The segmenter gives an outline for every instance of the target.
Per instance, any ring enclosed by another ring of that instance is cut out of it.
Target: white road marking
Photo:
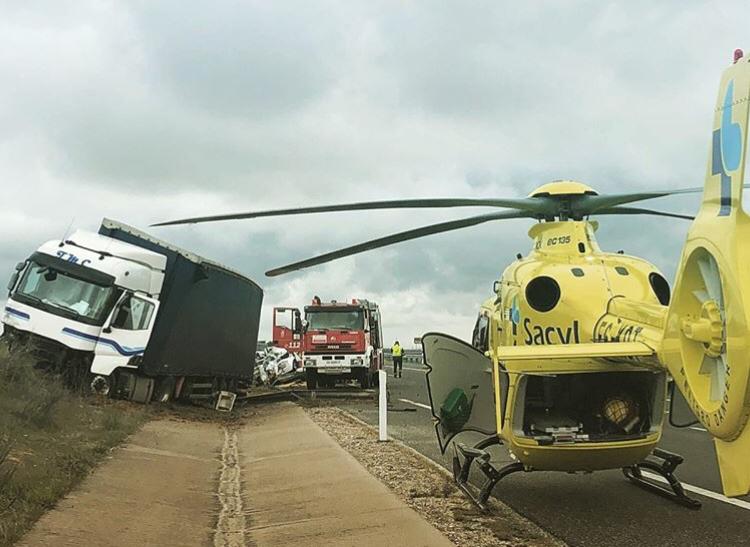
[[[689,427],[689,429],[697,431],[706,432],[707,432],[707,429],[700,427]]]
[[[748,510],[750,510],[750,502],[738,499],[730,498],[718,493],[695,486],[686,483],[682,483],[684,490],[688,491],[716,500]],[[668,484],[668,481],[659,475],[643,470],[643,475],[651,479]]]
[[[416,406],[422,408],[429,410],[431,410],[431,406],[416,402],[406,399],[398,399],[399,401]]]

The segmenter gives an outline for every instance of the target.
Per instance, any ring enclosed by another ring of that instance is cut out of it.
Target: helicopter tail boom
[[[747,266],[750,260],[750,216],[743,210],[742,200],[748,132],[748,115],[750,104],[750,57],[743,57],[726,70],[722,78],[715,114],[702,205],[689,231],[678,270],[673,297],[668,311],[659,359],[669,370],[696,416],[715,439],[724,492],[729,496],[746,495],[750,490],[750,274]]]

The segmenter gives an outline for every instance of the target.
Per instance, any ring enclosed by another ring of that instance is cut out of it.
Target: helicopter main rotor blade
[[[540,213],[548,208],[545,200],[526,198],[497,199],[491,198],[427,198],[425,199],[412,199],[377,201],[281,209],[216,215],[197,217],[161,222],[150,226],[162,226],[254,218],[317,213],[385,209],[432,208],[471,207],[500,207]]]
[[[642,208],[624,207],[610,207],[612,208],[600,209],[590,214],[595,215],[603,215],[626,214],[641,214],[659,216],[689,220],[694,220],[695,216],[660,211]]]
[[[386,236],[368,241],[280,267],[266,272],[266,276],[273,277],[356,254],[402,242],[427,236],[477,225],[487,222],[497,220],[521,218],[534,218],[530,214],[520,211],[506,211],[476,216],[425,226]]]
[[[700,193],[704,191],[704,187],[687,188],[620,194],[586,195],[581,197],[571,207],[574,213],[584,216],[597,212],[603,208],[610,208],[619,205],[674,195],[693,193]],[[750,188],[750,184],[744,184],[743,188]]]

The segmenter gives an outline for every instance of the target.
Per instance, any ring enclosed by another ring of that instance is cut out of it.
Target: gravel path
[[[489,513],[482,513],[456,488],[449,473],[412,449],[396,441],[382,443],[377,441],[377,433],[375,429],[340,409],[331,407],[306,409],[311,418],[344,448],[352,454],[368,471],[391,489],[413,509],[457,545],[478,547],[507,546],[548,547],[565,545],[496,500],[491,500]]]

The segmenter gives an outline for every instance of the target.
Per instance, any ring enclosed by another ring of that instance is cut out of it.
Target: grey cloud
[[[344,65],[346,28],[335,5],[328,2],[311,3],[307,2],[278,3],[229,1],[188,7],[182,2],[143,3],[133,11],[150,60],[149,78],[155,85],[167,87],[174,96],[187,101],[212,114],[257,120],[271,116],[285,115],[304,107],[327,91]]]
[[[176,2],[92,3],[24,3],[22,7],[4,6],[0,29],[0,178],[3,189],[0,276],[45,239],[56,237],[75,216],[77,226],[95,229],[104,214],[143,227],[154,221],[195,215],[305,204],[426,196],[525,196],[538,185],[559,178],[578,178],[603,192],[701,185],[704,174],[718,74],[746,34],[747,2],[708,5],[700,2],[560,3],[401,3],[375,2],[271,3],[226,1],[203,6]],[[527,221],[501,222],[395,246],[281,278],[264,279],[267,268],[418,225],[475,214],[480,210],[458,209],[453,211],[320,215],[154,230],[154,234],[246,272],[266,287],[267,303],[301,303],[319,289],[339,297],[373,295],[387,306],[390,332],[406,338],[434,327],[469,333],[476,307],[508,262],[529,248]],[[599,238],[603,247],[645,256],[672,277],[688,224],[658,219],[602,217]],[[655,208],[695,212],[699,197],[649,202]]]

